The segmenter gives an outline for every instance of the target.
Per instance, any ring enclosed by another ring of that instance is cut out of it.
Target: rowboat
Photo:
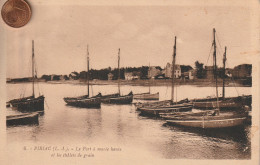
[[[151,79],[149,82],[149,92],[143,93],[134,94],[133,98],[139,100],[159,100],[159,92],[155,93],[151,93],[151,82],[150,84]],[[150,73],[150,63],[149,65],[149,69],[148,73]],[[151,77],[150,75],[149,77]]]
[[[38,124],[38,120],[39,114],[36,112],[32,112],[34,113],[27,113],[16,115],[12,115],[6,116],[6,125],[8,126],[21,125],[34,124]]]
[[[139,100],[159,100],[159,92],[155,93],[152,94],[148,92],[149,93],[144,93],[134,94],[133,98]]]
[[[234,117],[223,119],[215,119],[209,118],[211,119],[206,119],[202,117],[201,119],[191,120],[167,120],[165,121],[169,124],[179,125],[182,126],[191,127],[207,129],[212,128],[223,128],[239,126],[243,125],[245,123],[246,117],[242,117],[234,118]]]

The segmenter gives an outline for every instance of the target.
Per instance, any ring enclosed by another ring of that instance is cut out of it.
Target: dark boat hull
[[[252,95],[247,95],[243,96],[233,97],[229,97],[222,99],[224,98],[219,98],[219,102],[218,102],[220,110],[229,110],[240,109],[245,105],[250,106],[251,108],[252,100]],[[216,98],[204,98],[206,99],[201,99],[191,100],[192,103],[193,101],[194,107],[194,108],[201,109],[215,109],[217,106]]]
[[[174,103],[170,100],[158,101],[152,102],[136,103],[135,102],[136,110],[139,111],[140,111],[140,108],[148,107],[152,108],[153,107],[157,107],[168,106],[178,104],[190,103],[188,99],[183,99],[185,100],[181,100],[176,103]]]
[[[39,122],[38,120],[39,114],[36,112],[32,113],[28,113],[19,115],[15,115],[7,116],[6,119],[6,125],[8,126],[25,125],[34,124],[38,124]]]
[[[133,95],[131,94],[123,96],[111,97],[102,98],[101,101],[102,103],[109,104],[131,104],[133,100]]]
[[[44,101],[45,97],[44,96],[40,96],[36,98],[30,97],[25,98],[21,99],[16,99],[9,101],[9,102],[13,108],[14,108],[19,111],[24,112],[28,112],[43,111],[44,109]]]
[[[99,98],[94,97],[90,98],[81,99],[75,98],[64,98],[64,100],[68,105],[77,107],[86,108],[100,108],[101,106],[101,99]]]
[[[139,108],[140,112],[141,110],[141,115],[153,116],[160,117],[160,113],[169,113],[180,112],[184,112],[191,111],[192,109],[192,105],[190,104],[175,104],[177,105],[165,106],[154,108],[147,107]]]
[[[218,101],[218,105],[216,101],[205,101],[197,102],[193,102],[193,105],[195,109],[203,109],[207,110],[212,109],[216,109],[218,107],[219,104],[219,109],[222,110],[226,110],[241,109],[243,106],[242,102],[238,102],[233,100],[234,99],[230,99],[228,100],[222,100]]]

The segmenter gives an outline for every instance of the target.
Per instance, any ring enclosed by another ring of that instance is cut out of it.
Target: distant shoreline
[[[162,80],[120,80],[120,84],[122,85],[141,86],[149,86],[149,84],[152,86],[170,86],[173,80],[169,79],[164,79]],[[216,85],[215,82],[204,79],[190,80],[183,80],[177,79],[173,81],[175,81],[175,85],[193,85],[201,87],[213,87]],[[37,80],[36,82],[52,84],[72,84],[76,85],[85,84],[87,83],[83,80],[63,80],[51,81]],[[117,85],[119,81],[115,80],[90,80],[90,84],[93,85]],[[238,80],[234,81],[234,82],[230,80],[226,80],[225,86],[228,87],[253,87],[249,85],[240,84],[242,83]],[[32,83],[29,81],[25,81],[23,82],[6,82],[9,84]],[[222,85],[222,80],[218,80],[218,86],[221,87]]]

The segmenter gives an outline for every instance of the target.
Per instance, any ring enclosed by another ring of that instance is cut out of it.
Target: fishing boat
[[[37,97],[35,97],[35,77],[37,77],[36,73],[37,73],[35,69],[34,45],[34,41],[32,41],[32,94],[31,96],[15,99],[8,101],[7,104],[11,104],[10,105],[12,108],[22,112],[28,112],[39,111],[43,111],[44,109],[44,99],[45,99],[44,95],[39,94],[39,96]]]
[[[34,124],[38,124],[38,120],[39,114],[36,112],[32,112],[34,113],[25,113],[17,115],[12,115],[6,116],[6,125],[8,126],[21,125]]]
[[[213,129],[223,128],[234,127],[243,125],[246,121],[248,117],[248,111],[246,110],[242,110],[240,107],[237,111],[233,111],[233,113],[222,112],[220,113],[218,94],[218,84],[216,70],[217,72],[216,55],[216,47],[215,34],[216,32],[214,28],[213,31],[213,45],[214,49],[213,54],[213,64],[214,62],[213,69],[215,77],[216,87],[216,108],[217,108],[213,114],[205,113],[207,114],[198,115],[196,115],[175,116],[173,120],[166,120],[167,123],[170,124],[178,125],[188,127],[192,127],[206,129],[210,129],[215,128]]]
[[[191,112],[183,112],[167,113],[161,113],[159,114],[161,118],[167,119],[168,120],[179,119],[183,119],[183,117],[190,116],[205,116],[210,114],[214,114],[215,112],[215,110],[209,110],[205,111]]]
[[[88,91],[87,95],[80,96],[76,97],[65,97],[64,100],[68,105],[77,107],[88,108],[100,108],[101,106],[101,96],[103,96],[99,93],[98,95],[92,97],[88,97],[90,96],[89,93],[90,89],[89,91],[89,56],[88,45],[87,48],[87,85]]]
[[[142,93],[134,94],[133,98],[139,100],[159,100],[159,92],[155,93],[151,94],[153,93],[147,92],[149,93]]]
[[[184,112],[191,111],[191,110],[193,106],[193,105],[189,103],[185,103],[183,104],[174,104],[167,106],[151,107],[147,107],[139,108],[139,111],[140,109],[142,115],[145,115],[158,116],[159,118],[160,114],[161,113],[173,113]]]
[[[127,95],[121,95],[120,88],[120,49],[119,47],[118,56],[118,93],[115,94],[105,95],[101,97],[101,101],[102,103],[111,104],[131,104],[133,100],[133,93],[131,92]]]
[[[133,98],[139,100],[159,100],[159,92],[155,93],[151,93],[151,86],[150,88],[151,84],[149,80],[149,92],[143,93],[134,94]],[[150,63],[149,65],[149,71],[150,69]],[[150,74],[150,71],[149,72]]]
[[[162,101],[152,104],[147,103],[147,105],[139,105],[138,110],[140,110],[141,114],[140,112],[141,115],[158,116],[159,117],[160,115],[158,114],[163,113],[167,113],[182,112],[186,112],[191,110],[193,106],[191,103],[178,103],[174,102],[174,76],[175,68],[176,50],[176,42],[177,38],[175,36],[175,42],[173,52],[173,57],[172,64],[173,68],[172,71],[172,86],[171,99],[170,101],[166,100],[167,101]]]
[[[215,109],[218,103],[220,110],[232,110],[241,108],[244,105],[248,103],[250,104],[250,100],[249,102],[246,97],[241,96],[235,97],[225,97],[225,77],[226,59],[227,61],[226,54],[226,50],[227,49],[225,46],[225,51],[223,57],[223,75],[222,93],[222,97],[218,99],[218,102],[216,102],[216,98],[211,98],[211,97],[200,99],[196,99],[192,100],[195,109]]]
[[[221,128],[225,128],[239,126],[244,124],[246,119],[246,117],[241,117],[233,118],[235,117],[220,119],[216,119],[215,117],[211,118],[202,117],[201,119],[191,120],[193,119],[185,120],[167,120],[166,119],[167,123],[172,124],[184,126],[189,127],[193,127],[207,129],[211,128],[212,129]]]

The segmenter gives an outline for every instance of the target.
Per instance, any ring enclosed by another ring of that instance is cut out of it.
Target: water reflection
[[[251,147],[250,140],[250,126],[240,129],[207,131],[164,125],[165,121],[159,118],[140,116],[133,105],[118,105],[102,104],[100,109],[90,109],[67,106],[63,100],[64,96],[78,96],[86,93],[85,86],[80,85],[60,84],[48,84],[44,83],[40,84],[46,98],[46,102],[48,103],[43,114],[39,118],[39,125],[26,126],[7,128],[7,139],[8,143],[16,142],[22,144],[26,142],[34,142],[48,144],[73,144],[77,143],[92,144],[101,144],[123,146],[127,145],[139,150],[138,152],[153,154],[161,158],[195,158],[199,159],[203,158],[214,159],[249,159],[251,154],[250,151]],[[178,99],[200,97],[204,97],[211,94],[208,87],[180,86],[178,91],[184,91],[178,94]],[[117,86],[109,85],[105,86],[93,86],[93,95],[99,92],[106,94],[117,92]],[[7,90],[8,94],[8,99],[20,97],[16,91],[20,91],[21,86],[18,84],[8,84]],[[152,92],[160,92],[160,100],[170,99],[170,90],[162,86],[160,87],[152,87]],[[145,92],[143,87],[135,86],[122,86],[121,90],[123,94],[127,94],[131,90],[135,93]],[[242,94],[250,94],[250,88],[239,88]],[[237,94],[227,87],[227,93],[232,96]],[[195,91],[191,93],[188,91]]]
[[[220,129],[200,129],[184,127],[168,125],[169,124],[163,124],[164,127],[169,128],[174,134],[165,145],[168,151],[170,146],[176,146],[177,143],[183,147],[177,151],[180,153],[174,155],[175,158],[179,156],[179,158],[183,157],[187,158],[191,158],[198,159],[196,158],[219,159],[228,159],[232,158],[241,159],[250,159],[251,151],[250,128],[250,126],[230,128]],[[165,156],[169,158],[173,158],[171,154],[165,152]],[[186,154],[180,154],[185,150],[189,151]],[[195,152],[191,154],[190,150]],[[193,147],[197,145],[199,147]],[[196,151],[193,149],[196,148]],[[175,138],[178,137],[178,139]]]

